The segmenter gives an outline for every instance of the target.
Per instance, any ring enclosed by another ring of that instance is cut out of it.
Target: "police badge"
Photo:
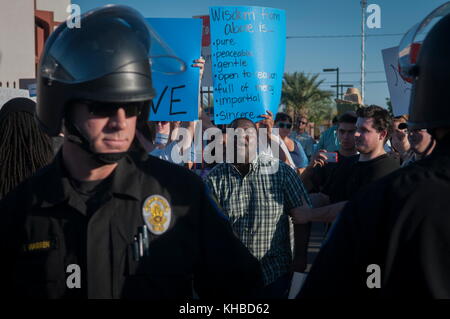
[[[160,195],[153,195],[144,200],[142,211],[145,222],[150,232],[156,235],[160,235],[164,233],[168,228],[170,224],[171,218],[171,208],[169,203],[166,198]]]

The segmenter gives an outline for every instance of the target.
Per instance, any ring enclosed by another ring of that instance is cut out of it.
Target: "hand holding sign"
[[[192,67],[198,67],[199,69],[199,75],[200,82],[203,76],[205,64],[205,59],[203,57],[199,57],[201,58],[194,60],[194,64],[192,64]]]
[[[267,110],[267,114],[263,114],[258,117],[264,118],[258,122],[256,124],[257,129],[262,128],[266,128],[267,130],[267,135],[270,136],[272,132],[272,129],[274,125],[273,114],[271,111]]]

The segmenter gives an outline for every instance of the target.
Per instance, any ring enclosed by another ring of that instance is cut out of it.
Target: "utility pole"
[[[366,14],[367,0],[361,0],[362,19],[361,24],[361,29],[362,33],[361,38],[361,69],[361,90],[362,104],[364,104],[365,92],[365,32]]]

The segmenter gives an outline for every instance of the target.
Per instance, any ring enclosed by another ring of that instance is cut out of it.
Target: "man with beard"
[[[357,110],[357,117],[355,139],[356,147],[360,154],[358,162],[351,167],[351,173],[341,187],[337,189],[335,200],[335,204],[328,205],[316,208],[302,207],[295,209],[292,216],[294,223],[305,223],[311,221],[319,221],[332,222],[351,197],[365,186],[399,168],[399,161],[389,156],[385,151],[384,146],[389,136],[391,122],[391,118],[387,110],[375,105],[367,107],[363,107]],[[320,201],[319,205],[323,205],[323,201]]]
[[[238,118],[231,123],[232,130],[228,129],[227,136],[227,162],[215,166],[206,177],[206,182],[228,218],[236,234],[253,255],[259,260],[263,274],[264,288],[256,293],[255,297],[264,298],[286,298],[292,274],[292,254],[290,245],[289,222],[288,214],[292,209],[304,205],[309,205],[308,196],[300,178],[293,169],[278,159],[264,153],[257,154],[257,139],[256,126],[251,120],[244,118]],[[293,231],[302,231],[297,228]]]

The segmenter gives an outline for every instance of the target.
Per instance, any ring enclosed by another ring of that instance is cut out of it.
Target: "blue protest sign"
[[[193,60],[200,58],[202,33],[202,22],[200,19],[182,18],[146,18],[147,22],[173,51],[177,57],[183,60],[187,67],[185,72],[174,74],[167,74],[159,72],[152,72],[153,84],[157,94],[154,99],[150,108],[149,120],[154,121],[192,121],[198,119],[199,70],[197,67],[191,67]]]
[[[281,88],[284,69],[286,29],[285,11],[271,8],[248,6],[240,6],[238,7],[210,7],[210,19],[214,90],[214,111],[216,124],[228,124],[236,118],[245,117],[255,121],[262,120],[259,116],[269,110],[275,115],[278,109],[281,95]]]

